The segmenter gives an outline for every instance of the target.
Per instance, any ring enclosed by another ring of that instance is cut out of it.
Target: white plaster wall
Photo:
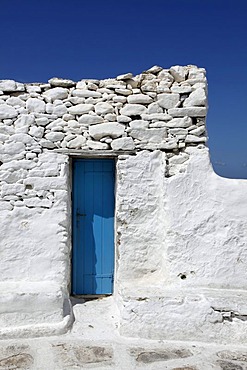
[[[117,184],[116,212],[117,262],[117,285],[126,282],[140,281],[144,284],[159,281],[164,273],[164,265],[162,259],[164,244],[164,209],[163,184],[165,179],[166,165],[166,153],[159,151],[150,152],[146,151],[142,151],[135,156],[128,156],[126,160],[118,159],[117,172],[118,179]]]
[[[142,202],[143,215],[134,219],[129,218],[128,230],[139,229],[137,225],[143,224],[143,236],[154,233],[159,236],[160,246],[152,240],[151,244],[145,243],[143,249],[147,248],[146,254],[152,255],[158,266],[162,266],[159,273],[152,276],[151,268],[138,276],[139,266],[145,263],[145,258],[133,259],[133,265],[127,262],[130,255],[138,256],[140,245],[129,242],[122,250],[121,261],[125,269],[121,271],[121,281],[117,298],[120,311],[120,331],[123,335],[156,339],[192,340],[225,342],[232,341],[243,343],[247,342],[246,320],[247,316],[246,277],[247,208],[246,204],[247,180],[231,180],[222,178],[213,173],[207,148],[188,148],[190,158],[185,169],[176,176],[165,178],[154,173],[155,191],[149,191],[157,200],[161,210],[158,227],[154,227],[155,218],[149,221],[148,202]],[[156,166],[160,170],[162,166],[161,154],[156,152],[156,158],[160,159]],[[123,276],[130,276],[136,279],[129,280]],[[137,184],[142,183],[138,176]],[[134,159],[130,159],[134,168]],[[126,257],[126,264],[122,262]]]
[[[167,206],[169,210],[169,226],[166,233],[167,262],[169,266],[169,284],[178,284],[179,279],[183,286],[199,286],[229,289],[246,289],[247,269],[246,271],[247,255],[247,180],[232,180],[219,177],[213,171],[210,163],[207,148],[201,149],[194,148],[190,150],[191,154],[186,173],[180,174],[169,179],[167,189]],[[185,275],[186,279],[181,282],[181,275]]]
[[[24,197],[24,201],[20,201],[21,205],[9,210],[0,209],[1,235],[0,245],[1,261],[1,276],[3,281],[30,281],[30,282],[50,280],[56,282],[65,287],[68,280],[68,258],[69,254],[68,245],[68,180],[69,182],[67,169],[61,170],[61,166],[68,166],[68,157],[63,155],[50,152],[39,156],[39,161],[35,167],[27,173],[23,181],[23,190],[17,194]],[[43,163],[48,167],[55,164],[57,176],[44,177]],[[9,170],[11,167],[11,162],[7,162]],[[43,195],[49,192],[48,198]],[[40,197],[36,196],[40,191]],[[22,205],[26,202],[26,207]],[[16,171],[13,167],[13,173]]]
[[[8,338],[13,336],[48,335],[57,334],[66,331],[72,319],[68,299],[68,286],[70,282],[70,263],[69,204],[69,169],[68,156],[52,152],[39,154],[38,161],[9,161],[1,165],[1,174],[4,179],[8,179],[8,183],[2,184],[1,191],[2,199],[0,209],[1,236],[0,243],[0,268],[1,272],[0,293],[0,338]]]

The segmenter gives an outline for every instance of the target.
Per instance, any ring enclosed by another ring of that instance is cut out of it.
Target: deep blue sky
[[[126,72],[137,74],[156,64],[168,69],[172,65],[194,64],[206,68],[209,85],[209,112],[207,121],[211,158],[216,172],[222,176],[247,179],[247,11],[247,0],[63,0],[1,0],[0,13],[0,79],[13,79],[23,82],[43,82],[54,76],[78,80],[84,78],[102,78],[113,77]]]

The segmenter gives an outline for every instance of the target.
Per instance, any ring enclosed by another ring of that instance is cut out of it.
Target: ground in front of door
[[[41,338],[4,340],[0,341],[0,370],[20,369],[43,370],[97,369],[103,370],[114,369],[118,370],[145,369],[161,370],[165,369],[176,370],[247,370],[247,346],[223,345],[197,343],[158,341],[121,337],[117,330],[117,314],[111,297],[84,302],[73,299],[75,321],[71,332],[62,336]]]

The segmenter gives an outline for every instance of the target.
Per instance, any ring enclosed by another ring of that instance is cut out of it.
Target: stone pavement
[[[112,296],[95,301],[84,302],[73,299],[75,320],[72,330],[65,335],[53,337],[13,339],[0,341],[0,370],[20,369],[43,370],[97,369],[104,370],[112,369],[121,370],[129,369],[148,370],[165,370],[247,370],[247,346],[208,344],[189,342],[174,342],[126,338],[119,336],[117,329],[117,313],[113,303]]]

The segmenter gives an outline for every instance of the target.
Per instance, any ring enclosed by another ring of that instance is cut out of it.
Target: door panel
[[[78,159],[73,161],[73,195],[72,199],[73,215],[73,245],[72,268],[72,290],[73,294],[111,294],[113,285],[114,263],[114,173],[115,171],[114,160],[110,159]]]

